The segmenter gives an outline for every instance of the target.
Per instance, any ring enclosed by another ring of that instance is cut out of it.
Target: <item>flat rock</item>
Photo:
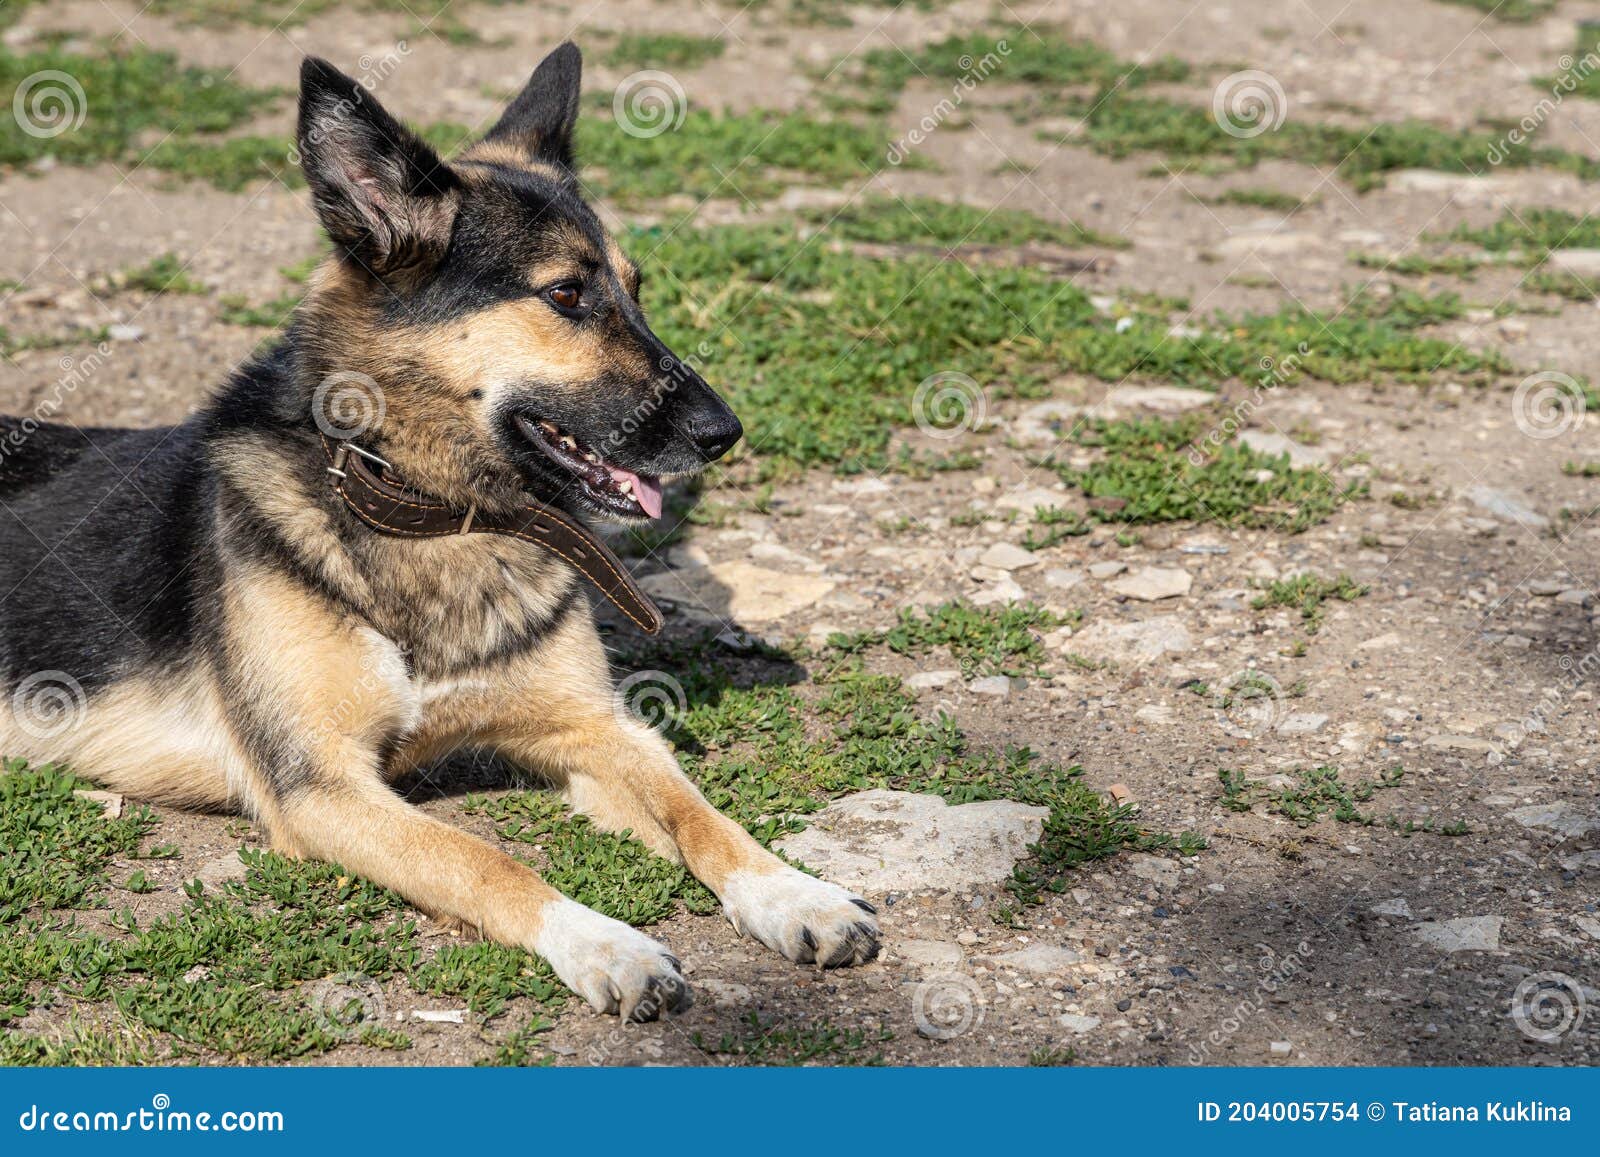
[[[1169,386],[1149,386],[1123,385],[1112,389],[1095,409],[1097,415],[1108,417],[1126,410],[1139,409],[1165,414],[1177,414],[1215,403],[1219,395],[1209,391]]]
[[[1561,248],[1551,252],[1546,260],[1546,265],[1552,270],[1574,274],[1587,279],[1600,276],[1600,249]]]
[[[1019,511],[1028,515],[1039,509],[1052,509],[1064,507],[1067,498],[1065,494],[1043,489],[1031,488],[1025,488],[1008,491],[1000,496],[993,503],[998,509]]]
[[[1105,580],[1116,576],[1127,570],[1127,564],[1115,560],[1093,563],[1087,567],[1089,575],[1098,580]]]
[[[1009,696],[1013,688],[1012,681],[1007,675],[994,675],[976,679],[968,684],[968,690],[974,694],[992,697],[1003,698]]]
[[[247,870],[237,851],[210,860],[198,870],[196,877],[209,888],[215,889],[230,881],[244,880]]]
[[[1008,576],[987,583],[968,600],[975,605],[982,606],[1015,603],[1027,599],[1026,591],[1013,579]]]
[[[1144,854],[1131,856],[1129,860],[1129,868],[1135,876],[1163,885],[1175,885],[1181,880],[1181,868],[1175,861],[1162,857]]]
[[[1004,571],[1023,569],[1038,565],[1039,560],[1035,554],[1018,545],[1007,542],[997,542],[988,546],[978,558],[978,564]]]
[[[751,1006],[752,992],[749,987],[741,983],[714,978],[697,977],[693,980],[696,996],[703,995],[708,997],[714,1006],[724,1008],[743,1008]]]
[[[908,939],[891,942],[888,946],[892,954],[918,967],[947,969],[959,966],[964,957],[963,949],[955,943],[918,939]]]
[[[1173,725],[1176,721],[1174,709],[1168,705],[1156,704],[1148,704],[1139,708],[1135,713],[1135,719],[1148,724],[1165,727]]]
[[[1308,735],[1320,732],[1330,719],[1326,714],[1303,713],[1294,713],[1284,718],[1277,726],[1276,731],[1282,735]]]
[[[1402,897],[1396,897],[1378,903],[1372,906],[1370,911],[1374,914],[1408,919],[1412,919],[1412,912],[1406,899]]]
[[[743,561],[734,561],[650,575],[640,580],[640,584],[651,596],[671,602],[689,617],[705,621],[732,621],[749,624],[779,621],[816,603],[836,589],[836,581],[815,575],[782,572]]]
[[[1117,595],[1142,601],[1154,601],[1186,595],[1192,586],[1192,577],[1187,571],[1173,568],[1160,568],[1146,567],[1107,583],[1108,588]]]
[[[1505,521],[1515,522],[1532,529],[1543,529],[1549,526],[1549,519],[1535,511],[1522,500],[1501,490],[1481,484],[1468,487],[1462,495],[1475,506]]]
[[[1066,590],[1071,589],[1079,585],[1087,579],[1087,573],[1081,570],[1062,568],[1051,568],[1044,573],[1044,580],[1047,585],[1057,589]]]
[[[1413,930],[1421,943],[1449,952],[1466,951],[1492,951],[1498,949],[1503,920],[1501,916],[1485,915],[1422,923]]]
[[[1490,739],[1470,735],[1450,734],[1442,734],[1427,737],[1423,741],[1423,746],[1436,749],[1467,753],[1480,754],[1500,751],[1500,744]]]
[[[101,805],[107,818],[117,819],[122,815],[124,808],[124,797],[118,793],[96,789],[78,789],[74,791],[75,796]]]
[[[905,685],[914,690],[926,690],[943,688],[957,682],[960,677],[959,671],[951,669],[941,669],[932,671],[920,672],[910,676],[904,680]]]
[[[1578,838],[1593,830],[1600,829],[1600,820],[1593,815],[1585,813],[1563,799],[1549,803],[1531,805],[1514,809],[1507,814],[1521,826],[1543,828],[1557,833],[1566,838]]]
[[[1291,467],[1304,468],[1326,463],[1328,457],[1327,452],[1317,447],[1303,445],[1277,432],[1250,429],[1240,432],[1238,441],[1259,453],[1275,457],[1288,455]]]
[[[778,843],[782,850],[838,884],[869,894],[966,888],[1010,879],[1014,866],[1027,855],[1027,846],[1038,841],[1049,809],[1005,800],[977,802],[954,806],[933,795],[875,789],[843,797],[809,818],[807,829]]]
[[[1315,232],[1275,229],[1271,231],[1245,232],[1226,238],[1213,248],[1219,256],[1238,258],[1256,256],[1265,258],[1303,254],[1309,250],[1322,249],[1328,245],[1328,239]]]
[[[1057,975],[1065,972],[1071,966],[1083,962],[1082,954],[1070,948],[1044,944],[1033,944],[1022,949],[983,958],[987,963],[1010,969],[1041,975]]]
[[[1167,654],[1185,653],[1193,647],[1192,639],[1185,625],[1175,616],[1166,616],[1138,622],[1128,623],[1112,623],[1096,620],[1069,638],[1064,647],[1088,658],[1117,663],[1143,663],[1156,660]]]
[[[1057,1017],[1057,1023],[1068,1030],[1081,1035],[1090,1032],[1099,1027],[1101,1023],[1101,1017],[1073,1014],[1063,1014]]]

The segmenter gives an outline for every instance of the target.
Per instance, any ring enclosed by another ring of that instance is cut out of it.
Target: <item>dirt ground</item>
[[[1518,275],[1491,268],[1469,282],[1430,274],[1427,285],[1463,293],[1475,310],[1432,331],[1469,349],[1501,351],[1518,373],[1495,385],[1298,382],[1249,407],[1244,424],[1372,491],[1301,535],[1177,524],[1067,538],[1009,574],[1028,601],[1085,611],[1085,630],[1144,624],[1168,649],[1095,667],[1067,634],[1048,640],[1049,674],[987,696],[958,680],[922,693],[927,711],[950,711],[977,744],[1026,744],[1136,802],[1154,829],[1199,831],[1210,845],[1196,857],[1123,855],[1082,868],[1074,885],[1008,927],[993,918],[1007,898],[998,882],[966,890],[877,894],[886,948],[875,965],[823,975],[789,965],[714,917],[681,915],[652,929],[683,962],[698,1003],[667,1024],[624,1027],[571,1005],[539,1043],[560,1064],[721,1064],[756,1060],[703,1047],[746,1028],[826,1023],[867,1033],[865,1048],[893,1065],[1018,1065],[1067,1049],[1078,1064],[1585,1064],[1600,1061],[1600,801],[1594,675],[1600,628],[1589,586],[1600,562],[1600,478],[1564,474],[1561,465],[1600,457],[1593,414],[1532,437],[1513,398],[1518,375],[1553,370],[1583,378],[1600,353],[1595,303],[1563,301],[1545,313],[1496,314]],[[1286,91],[1291,116],[1467,126],[1528,114],[1541,76],[1600,5],[1567,1],[1541,19],[1517,25],[1436,0],[1320,0],[1270,7],[1155,0],[848,9],[848,27],[793,27],[774,10],[685,1],[461,8],[479,43],[450,44],[407,17],[340,10],[280,28],[193,26],[118,0],[73,0],[27,12],[6,43],[54,30],[130,37],[261,85],[287,86],[308,49],[347,65],[409,37],[413,50],[380,91],[411,118],[484,125],[543,50],[595,30],[671,30],[726,39],[724,55],[682,74],[692,103],[712,108],[799,107],[828,63],[886,44],[911,48],[993,20],[1054,22],[1131,60],[1162,56],[1271,73]],[[1094,293],[1187,296],[1192,316],[1338,305],[1353,286],[1413,284],[1353,261],[1354,252],[1403,253],[1423,235],[1490,222],[1518,206],[1593,210],[1598,186],[1543,169],[1497,172],[1481,179],[1405,173],[1364,194],[1321,170],[1280,160],[1224,176],[1152,174],[1150,161],[1046,144],[998,112],[1001,85],[969,109],[970,127],[933,132],[924,148],[938,171],[887,170],[871,188],[1022,210],[1130,239],[1072,281]],[[139,425],[180,420],[265,334],[218,322],[214,297],[107,295],[96,279],[172,251],[215,293],[264,300],[284,290],[277,270],[312,253],[316,236],[304,193],[266,182],[233,194],[120,167],[59,165],[0,177],[4,326],[25,333],[114,325],[108,368],[67,401],[64,417],[81,424]],[[979,454],[976,470],[841,478],[822,470],[777,486],[769,504],[639,562],[640,573],[743,560],[832,581],[828,594],[750,629],[792,640],[891,625],[898,609],[981,595],[999,580],[978,557],[1026,528],[967,512],[1001,512],[1006,494],[1060,485],[1038,466],[1040,401],[1000,400],[957,448]],[[1234,767],[1264,792],[1325,764],[1356,784],[1403,766],[1404,780],[1363,806],[1400,823],[1295,825],[1258,802],[1228,808],[1218,771]],[[469,1018],[463,1024],[407,1021],[415,1046],[402,1054],[341,1047],[318,1063],[460,1064],[485,1057],[495,1035]],[[180,882],[240,844],[228,819],[165,814],[162,832],[182,857],[149,870],[169,904],[181,902]],[[1302,572],[1350,576],[1370,592],[1331,604],[1314,635],[1293,608],[1253,608],[1259,584]],[[90,348],[19,351],[0,365],[0,411],[25,412]],[[1138,412],[1153,385],[1062,377],[1050,397],[1059,406]],[[1550,120],[1548,143],[1600,157],[1600,102],[1570,100]],[[1275,685],[1264,719],[1192,688],[1226,686],[1253,670]],[[1183,572],[1182,592],[1153,602],[1118,593],[1117,580],[1147,568]],[[1196,199],[1247,186],[1308,197],[1294,213]],[[1572,1009],[1552,1035],[1529,1031],[1526,1007],[1557,991]],[[446,794],[423,806],[492,839],[493,827]],[[705,220],[784,216],[782,206],[702,205]],[[391,1015],[441,1007],[397,983],[384,992]],[[889,122],[915,124],[933,89],[911,85]],[[954,1031],[918,1029],[930,1002],[960,1006]],[[871,665],[909,678],[932,664],[879,652]],[[586,84],[609,92],[622,70],[597,65]],[[670,619],[678,632],[696,625],[692,594]],[[907,445],[948,452],[950,441],[907,432]],[[1243,402],[1252,383],[1231,382],[1223,397]],[[284,131],[282,109],[251,129]]]

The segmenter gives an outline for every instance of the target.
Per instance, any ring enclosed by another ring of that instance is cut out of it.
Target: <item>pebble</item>
[[[913,674],[904,681],[906,686],[914,690],[926,690],[942,688],[957,682],[960,677],[959,671],[951,669],[940,669]]]
[[[1447,952],[1472,951],[1492,951],[1498,949],[1504,917],[1493,915],[1484,915],[1421,923],[1413,930],[1420,942]]]
[[[1089,575],[1098,580],[1105,580],[1116,576],[1127,570],[1127,564],[1119,561],[1105,561],[1092,564],[1087,568]]]
[[[1276,729],[1280,735],[1308,735],[1318,733],[1327,723],[1329,718],[1326,714],[1296,713],[1288,716],[1281,721]]]
[[[1119,578],[1107,584],[1109,589],[1117,595],[1142,601],[1156,601],[1188,594],[1192,584],[1192,578],[1186,570],[1165,568],[1141,568],[1140,570]]]
[[[107,334],[111,341],[122,342],[138,341],[146,332],[139,326],[127,324],[115,324],[108,327]]]
[[[1102,1022],[1100,1017],[1074,1014],[1063,1014],[1057,1017],[1057,1021],[1061,1026],[1070,1031],[1081,1035],[1090,1032],[1099,1027]]]
[[[1002,675],[995,675],[976,679],[968,684],[968,690],[974,694],[1002,698],[1008,697],[1012,691],[1013,683],[1009,676]]]
[[[978,559],[980,565],[1003,571],[1011,571],[1039,565],[1039,559],[1034,553],[1012,543],[1006,542],[996,542],[987,547]]]
[[[1044,572],[1044,579],[1046,584],[1057,589],[1071,589],[1079,585],[1087,579],[1087,574],[1083,570],[1060,568],[1053,568]]]
[[[1292,1044],[1288,1041],[1272,1041],[1269,1046],[1269,1054],[1276,1057],[1286,1057],[1291,1055],[1292,1049]]]

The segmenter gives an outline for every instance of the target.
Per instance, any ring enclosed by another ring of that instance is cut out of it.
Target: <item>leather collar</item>
[[[564,512],[530,499],[508,514],[483,514],[472,508],[463,511],[409,488],[393,476],[387,463],[352,443],[321,436],[334,491],[362,523],[382,533],[399,537],[424,538],[483,533],[501,534],[537,544],[564,560],[581,574],[643,632],[651,636],[660,632],[664,621],[658,608],[634,581],[616,555],[590,531]]]

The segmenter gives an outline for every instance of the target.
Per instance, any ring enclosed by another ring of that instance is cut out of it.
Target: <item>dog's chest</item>
[[[478,536],[421,543],[407,542],[374,572],[375,626],[403,647],[420,676],[449,680],[467,668],[512,656],[533,646],[556,624],[572,597],[577,581],[574,571],[538,547],[508,539]]]

